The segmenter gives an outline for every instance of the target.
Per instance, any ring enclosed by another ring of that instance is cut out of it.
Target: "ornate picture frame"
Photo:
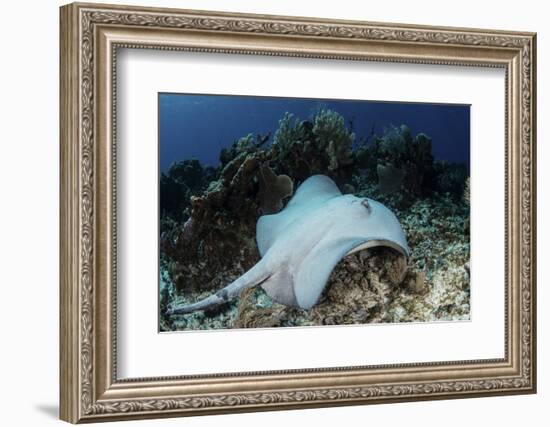
[[[531,393],[536,392],[536,99],[536,35],[532,33],[361,22],[77,3],[61,7],[60,120],[61,149],[60,260],[60,418],[71,423],[300,408]],[[117,375],[117,266],[116,201],[117,51],[123,48],[272,56],[454,66],[493,67],[505,70],[505,86],[501,95],[505,98],[505,226],[504,235],[505,247],[504,358],[300,369],[121,379]]]

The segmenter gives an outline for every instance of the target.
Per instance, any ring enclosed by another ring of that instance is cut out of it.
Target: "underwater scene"
[[[159,331],[173,331],[470,320],[470,105],[347,100],[159,93]]]

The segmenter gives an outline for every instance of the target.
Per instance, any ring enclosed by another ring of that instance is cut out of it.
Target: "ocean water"
[[[423,132],[432,139],[432,152],[436,160],[443,160],[454,163],[465,163],[469,168],[470,150],[470,105],[390,102],[363,100],[310,99],[223,95],[208,95],[160,93],[158,99],[159,111],[160,171],[165,173],[173,162],[193,158],[198,159],[204,166],[218,166],[221,148],[231,146],[234,141],[248,134],[271,134],[270,143],[280,120],[287,111],[304,120],[309,119],[320,109],[331,109],[342,115],[355,134],[357,141],[373,134],[381,136],[388,127],[406,124],[414,135]]]

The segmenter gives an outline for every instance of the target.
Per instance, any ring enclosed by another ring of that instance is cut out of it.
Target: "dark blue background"
[[[436,159],[469,164],[470,152],[470,106],[463,105],[344,100],[338,100],[212,95],[169,94],[161,92],[159,99],[160,170],[165,172],[173,162],[191,158],[196,158],[206,165],[217,166],[221,148],[230,146],[236,140],[250,133],[254,134],[271,132],[271,142],[280,120],[287,111],[302,119],[309,119],[320,108],[328,108],[338,112],[345,118],[347,126],[352,119],[356,140],[369,136],[374,125],[375,134],[380,135],[391,125],[406,124],[414,136],[421,131],[432,138],[433,152]]]

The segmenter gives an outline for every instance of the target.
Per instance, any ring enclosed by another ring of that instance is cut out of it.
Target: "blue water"
[[[328,108],[339,112],[348,124],[352,122],[357,141],[363,137],[368,137],[374,128],[374,133],[381,136],[389,126],[405,124],[410,128],[413,135],[422,132],[432,138],[433,154],[436,159],[469,164],[470,154],[470,105],[341,100],[212,95],[170,94],[160,93],[159,100],[160,171],[165,172],[173,162],[195,157],[205,165],[215,166],[219,164],[219,153],[222,148],[231,146],[234,141],[248,134],[266,134],[271,131],[271,141],[280,120],[287,111],[304,120],[310,118],[320,108]]]

